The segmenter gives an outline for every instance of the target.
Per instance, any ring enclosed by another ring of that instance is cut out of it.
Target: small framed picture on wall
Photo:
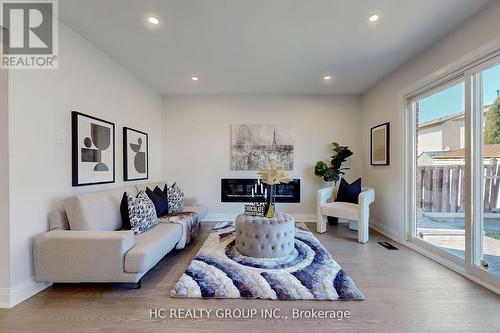
[[[385,123],[371,128],[370,154],[370,164],[374,166],[382,166],[390,164],[390,123]]]
[[[123,130],[124,170],[124,180],[127,181],[141,180],[148,179],[148,167],[149,169],[148,160],[149,156],[148,149],[148,134],[131,128],[124,127]]]
[[[115,182],[115,126],[113,123],[100,119],[76,111],[72,111],[72,186],[80,186],[111,183]]]

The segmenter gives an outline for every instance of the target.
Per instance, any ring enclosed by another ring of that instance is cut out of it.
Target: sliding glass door
[[[500,55],[480,62],[422,90],[407,98],[407,151],[408,225],[408,240],[418,246],[439,256],[456,267],[495,287],[500,288]]]
[[[416,212],[415,235],[421,240],[463,260],[465,256],[465,164],[466,158],[464,149],[465,145],[464,137],[465,109],[465,83],[463,78],[458,78],[435,88],[413,99],[412,106],[415,117],[415,151],[416,171],[415,180],[416,200],[415,204]]]
[[[466,72],[470,88],[471,136],[471,154],[473,161],[471,170],[472,180],[472,217],[471,240],[472,266],[500,278],[500,135],[500,60],[498,57],[479,65]]]

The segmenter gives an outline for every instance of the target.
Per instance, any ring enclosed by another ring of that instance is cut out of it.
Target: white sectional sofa
[[[134,195],[148,186],[152,189],[157,185],[162,188],[165,183],[154,183],[80,195],[69,198],[64,202],[64,209],[51,212],[49,218],[49,231],[36,236],[33,242],[35,280],[42,282],[112,282],[135,283],[140,287],[140,280],[160,259],[174,248],[183,235],[181,225],[174,223],[160,223],[142,234],[136,235],[130,230],[122,230],[122,220],[120,212],[120,203],[124,192]],[[203,206],[196,205],[194,200],[186,200],[185,210],[198,213],[201,221],[206,215],[208,210]]]

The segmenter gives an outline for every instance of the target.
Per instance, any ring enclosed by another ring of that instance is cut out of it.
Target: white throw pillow
[[[155,207],[153,203],[144,191],[142,191],[135,197],[127,195],[128,209],[130,221],[131,228],[134,232],[134,234],[139,234],[158,224],[158,219],[156,215]]]

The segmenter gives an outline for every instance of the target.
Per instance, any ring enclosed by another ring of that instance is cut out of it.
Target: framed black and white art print
[[[149,156],[148,147],[148,134],[140,131],[125,127],[123,129],[124,169],[124,180],[126,181],[141,180],[148,179],[148,160]]]
[[[389,165],[390,161],[390,123],[385,123],[371,128],[371,133],[370,156],[370,164],[374,166],[380,165],[381,166],[385,165]]]
[[[74,111],[72,113],[72,186],[80,186],[111,183],[115,182],[115,125],[110,122]]]

